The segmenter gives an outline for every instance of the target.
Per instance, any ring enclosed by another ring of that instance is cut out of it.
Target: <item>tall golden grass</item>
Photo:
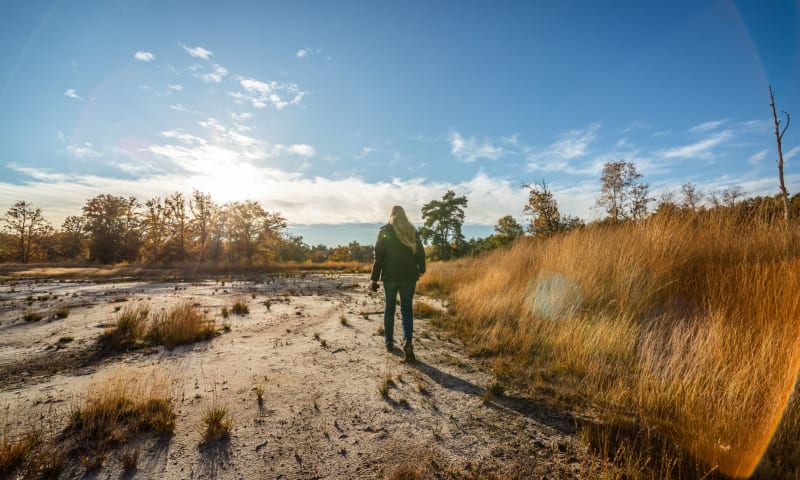
[[[532,391],[545,383],[571,389],[604,411],[634,416],[639,422],[663,434],[708,467],[731,477],[746,477],[753,472],[776,429],[792,392],[800,363],[800,231],[726,215],[706,213],[654,217],[641,224],[592,226],[546,240],[525,239],[506,250],[479,258],[432,265],[417,287],[422,291],[443,293],[449,297],[459,320],[452,323],[474,352],[491,352],[509,360],[514,372]]]

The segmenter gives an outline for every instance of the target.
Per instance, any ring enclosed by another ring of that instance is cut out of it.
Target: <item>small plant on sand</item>
[[[265,387],[263,383],[259,382],[253,388],[253,390],[259,403],[263,403],[263,396],[265,392]]]
[[[221,310],[221,314],[223,318],[227,319],[230,316],[230,312],[227,306],[223,306]]]
[[[28,311],[23,314],[23,317],[24,321],[29,322],[33,322],[41,320],[43,317],[41,313],[33,311]]]
[[[318,341],[320,340],[320,332],[314,332],[313,335],[314,339]]]
[[[204,434],[204,441],[208,443],[216,441],[229,435],[232,425],[232,421],[229,417],[229,411],[227,405],[215,403],[204,412],[202,420],[206,428]]]
[[[245,315],[249,313],[249,309],[248,304],[246,299],[242,297],[236,298],[232,307],[231,308],[231,312],[238,315]]]
[[[487,387],[483,398],[484,402],[489,402],[497,398],[502,398],[505,392],[505,388],[500,382],[496,381],[492,381]]]
[[[58,319],[62,319],[67,318],[70,312],[69,308],[65,306],[61,306],[54,312],[53,316]]]
[[[383,326],[379,326],[377,330],[377,334],[380,335],[384,335],[385,331]]]
[[[340,322],[343,326],[347,326],[348,324],[348,320],[346,316],[342,315],[341,317],[340,315]]]
[[[147,336],[153,343],[162,344],[168,348],[172,348],[176,346],[213,338],[218,333],[213,319],[200,310],[196,309],[192,304],[187,302],[176,306],[169,310],[157,315],[148,331]]]

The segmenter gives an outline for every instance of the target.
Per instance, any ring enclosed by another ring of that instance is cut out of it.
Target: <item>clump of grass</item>
[[[320,332],[315,331],[313,334],[314,339],[319,341],[321,336]]]
[[[346,316],[342,315],[341,317],[340,315],[340,321],[341,325],[346,326],[348,325],[348,320]]]
[[[146,331],[149,312],[149,305],[137,304],[135,305],[128,305],[119,313],[115,324],[105,330],[100,339],[102,343],[115,350],[135,347],[139,345]]]
[[[53,316],[58,319],[63,319],[68,317],[70,312],[69,308],[65,306],[62,306],[55,310]]]
[[[23,317],[24,321],[29,322],[33,322],[40,321],[43,317],[43,316],[40,312],[32,311],[26,311],[23,315]]]
[[[231,312],[238,315],[245,315],[249,313],[249,309],[247,301],[244,297],[239,297],[235,299],[234,303],[231,308]]]
[[[377,329],[376,333],[379,335],[384,335],[385,331],[383,326],[379,326]]]
[[[227,319],[230,316],[230,312],[227,306],[223,306],[221,310],[221,314],[223,318]]]
[[[229,415],[229,411],[227,405],[223,404],[219,404],[215,402],[212,406],[205,410],[202,420],[205,426],[204,441],[208,443],[217,441],[228,436],[232,427],[232,420]]]
[[[27,461],[32,458],[43,443],[43,433],[39,430],[35,430],[21,435],[15,438],[7,432],[3,432],[0,436],[0,477],[5,478],[11,478],[11,475]]]
[[[484,402],[489,402],[497,398],[503,397],[505,392],[505,388],[500,382],[496,381],[491,381],[487,387],[484,396]]]
[[[265,392],[265,387],[263,383],[260,382],[255,385],[254,384],[253,390],[256,396],[258,402],[261,403],[263,402],[263,396]]]
[[[197,309],[190,303],[186,302],[178,305],[157,315],[149,329],[147,336],[153,343],[161,344],[171,349],[176,346],[213,338],[217,333],[214,320],[201,311]]]

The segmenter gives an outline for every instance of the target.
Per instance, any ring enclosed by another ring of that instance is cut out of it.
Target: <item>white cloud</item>
[[[290,154],[301,156],[309,158],[314,156],[316,152],[314,147],[310,145],[304,144],[296,144],[288,146],[281,145],[276,145],[276,149],[280,152],[284,151]]]
[[[732,133],[729,129],[712,135],[702,140],[692,144],[673,148],[661,151],[660,154],[663,158],[691,158],[708,159],[712,157],[712,149],[732,137]]]
[[[211,56],[213,56],[212,52],[202,47],[190,47],[181,44],[180,46],[191,56],[196,58],[200,58],[204,60],[209,60]]]
[[[767,150],[763,150],[754,154],[748,159],[748,163],[753,164],[751,165],[756,165],[762,161],[765,157],[768,152]]]
[[[249,102],[254,108],[261,109],[271,105],[280,110],[290,105],[299,105],[307,93],[299,88],[297,84],[272,81],[268,83],[255,79],[239,77],[240,84],[245,92],[229,92],[228,95],[240,102]]]
[[[233,112],[229,115],[236,121],[241,122],[249,120],[253,118],[253,114],[248,112],[244,112],[238,113]]]
[[[170,109],[181,112],[184,112],[194,114],[198,114],[199,112],[188,108],[179,103],[170,106]]]
[[[134,58],[139,61],[148,62],[152,61],[155,57],[151,52],[143,51],[138,51],[134,54]]]
[[[101,155],[99,151],[94,150],[92,144],[88,142],[81,145],[70,144],[66,146],[66,149],[69,154],[76,158],[85,158],[98,157]]]
[[[183,86],[179,84],[168,84],[168,89],[174,91],[181,91],[183,90]]]
[[[299,58],[303,58],[308,56],[309,55],[309,51],[305,49],[300,49],[296,52],[296,56]]]
[[[197,73],[194,75],[206,82],[211,83],[220,83],[225,76],[227,76],[228,72],[226,68],[221,66],[217,64],[212,64],[212,71],[207,73]]]
[[[730,120],[726,119],[719,119],[721,120],[710,121],[702,123],[691,128],[689,130],[690,133],[704,133],[709,131],[714,130],[721,126],[725,124]]]
[[[783,155],[785,161],[790,159],[800,154],[800,146],[792,149]]]
[[[574,174],[583,174],[590,173],[584,168],[577,168],[573,166],[574,160],[588,155],[590,146],[597,138],[597,132],[601,127],[600,123],[595,123],[584,129],[573,129],[560,134],[557,140],[544,149],[537,151],[529,146],[525,148],[529,161],[528,170],[561,171]],[[594,166],[589,171],[594,172]]]
[[[482,143],[478,142],[474,137],[465,138],[456,131],[451,131],[449,139],[451,146],[451,153],[458,159],[465,162],[470,163],[482,158],[496,160],[506,153],[502,147],[497,147],[486,141]]]
[[[70,88],[65,91],[64,96],[80,100],[84,99],[76,93],[78,92],[74,89]]]

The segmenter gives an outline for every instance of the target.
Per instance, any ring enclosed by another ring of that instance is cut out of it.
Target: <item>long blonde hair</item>
[[[412,252],[417,253],[416,229],[409,221],[404,210],[401,206],[393,206],[389,218],[389,222],[392,226],[400,242],[412,250]]]

